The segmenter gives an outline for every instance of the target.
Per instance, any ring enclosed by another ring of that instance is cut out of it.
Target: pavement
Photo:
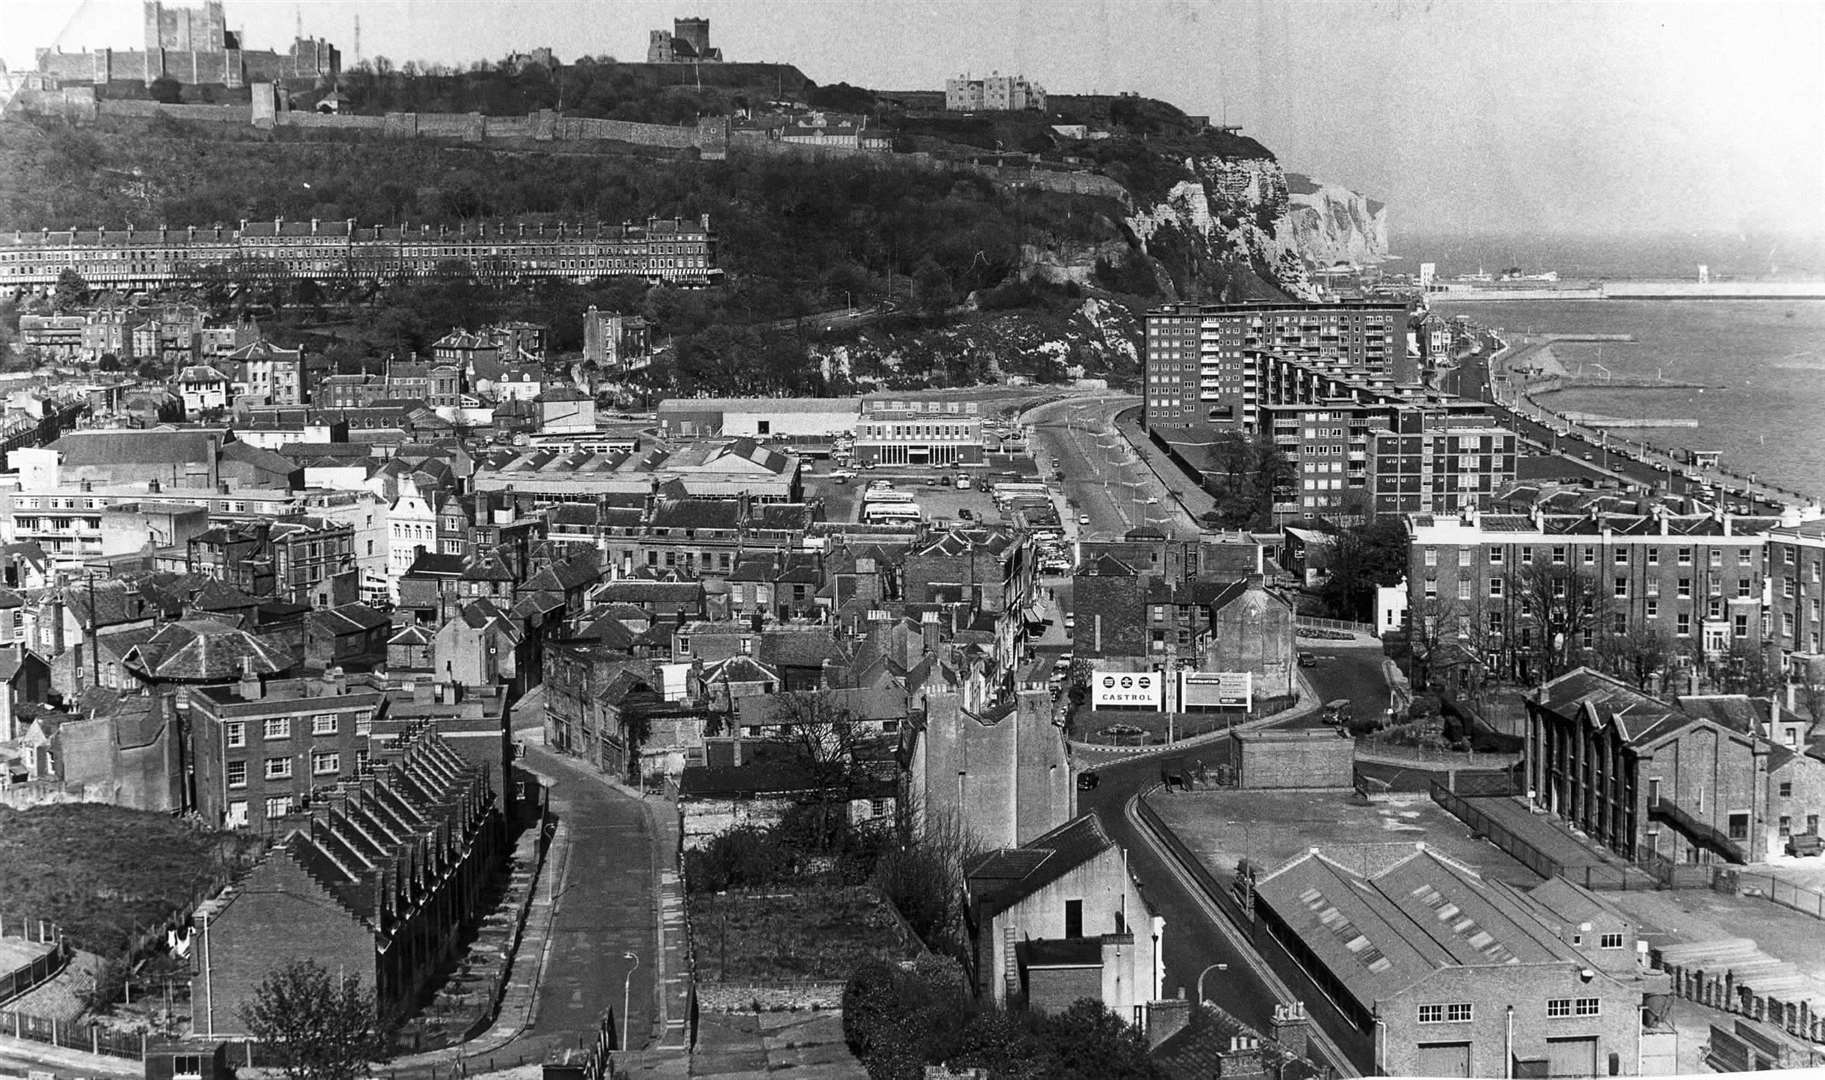
[[[1038,405],[1022,416],[1033,431],[1033,451],[1043,477],[1061,473],[1065,502],[1066,536],[1071,539],[1115,538],[1145,524],[1171,535],[1197,535],[1200,527],[1179,500],[1178,491],[1191,485],[1170,480],[1183,475],[1169,462],[1172,472],[1162,473],[1150,454],[1161,453],[1143,438],[1136,444],[1132,429],[1118,424],[1117,416],[1140,400],[1127,394],[1072,398]]]

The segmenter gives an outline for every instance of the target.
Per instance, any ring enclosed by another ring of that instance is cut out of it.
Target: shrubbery
[[[1056,1015],[1009,1010],[971,996],[962,970],[951,960],[927,955],[908,970],[881,963],[865,965],[849,979],[842,1002],[845,1040],[874,1080],[918,1080],[927,1064],[945,1063],[954,1068],[982,1067],[999,1080],[1082,1077],[1103,1080],[1148,1080],[1162,1075],[1148,1058],[1142,1034],[1093,1000],[1082,1000]]]

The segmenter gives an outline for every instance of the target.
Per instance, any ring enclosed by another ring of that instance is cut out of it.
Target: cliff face
[[[1181,299],[1240,300],[1286,296],[1312,300],[1316,295],[1307,275],[1309,266],[1327,266],[1341,259],[1369,263],[1387,255],[1385,208],[1337,185],[1315,184],[1303,177],[1290,178],[1273,159],[1205,156],[1184,159],[1184,177],[1153,205],[1141,205],[1125,220],[1142,250],[1157,267],[1168,294]]]
[[[1370,265],[1388,257],[1387,207],[1347,188],[1293,174],[1288,176],[1290,203],[1276,232],[1284,246],[1296,251],[1312,264],[1326,266],[1339,262]]]

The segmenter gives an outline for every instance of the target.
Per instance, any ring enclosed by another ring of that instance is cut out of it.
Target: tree
[[[1515,599],[1523,624],[1529,635],[1526,656],[1532,663],[1531,677],[1543,683],[1574,667],[1584,649],[1594,647],[1596,635],[1607,620],[1609,597],[1595,576],[1565,564],[1536,561],[1522,567],[1514,582]]]
[[[1666,632],[1644,625],[1633,625],[1623,632],[1604,635],[1598,650],[1604,669],[1611,673],[1630,680],[1641,690],[1646,691],[1654,677],[1667,671],[1675,654],[1674,642]]]
[[[272,1049],[289,1080],[356,1080],[367,1073],[368,1064],[384,1054],[385,1034],[378,1020],[375,1001],[356,976],[332,973],[314,960],[305,958],[271,969],[255,991],[254,999],[241,1009],[241,1018],[251,1034]]]
[[[1412,658],[1412,684],[1415,689],[1423,689],[1429,684],[1438,665],[1444,663],[1447,652],[1454,647],[1460,618],[1455,601],[1435,596],[1424,598],[1410,609],[1408,643]]]
[[[112,352],[102,354],[97,363],[97,370],[104,372],[115,372],[121,370],[122,365],[119,358]]]
[[[828,851],[847,825],[850,801],[867,796],[875,784],[875,764],[886,755],[880,736],[873,735],[845,704],[828,691],[798,691],[774,697],[768,718],[773,730],[770,741],[788,757],[804,764],[808,792],[806,804],[796,818],[809,834],[802,839],[811,851]]]
[[[1329,574],[1320,592],[1332,612],[1341,618],[1365,621],[1371,617],[1376,588],[1396,584],[1406,575],[1409,543],[1404,524],[1392,519],[1375,521],[1338,534],[1330,555]]]
[[[92,294],[88,283],[75,269],[66,267],[60,273],[53,290],[53,308],[59,313],[64,313],[88,303]]]
[[[1204,486],[1214,497],[1213,511],[1220,527],[1231,528],[1265,527],[1272,523],[1274,497],[1291,485],[1293,474],[1292,464],[1266,434],[1252,438],[1243,432],[1231,430],[1219,434],[1208,452]]]
[[[176,79],[169,75],[162,75],[148,84],[148,90],[154,101],[164,104],[176,104],[181,102],[183,89],[182,84]]]

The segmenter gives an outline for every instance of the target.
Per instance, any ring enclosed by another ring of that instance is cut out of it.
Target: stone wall
[[[793,985],[761,985],[701,982],[696,987],[698,1007],[702,1012],[721,1013],[761,1011],[773,1012],[782,1011],[839,1010],[845,985],[840,982],[810,982]]]

